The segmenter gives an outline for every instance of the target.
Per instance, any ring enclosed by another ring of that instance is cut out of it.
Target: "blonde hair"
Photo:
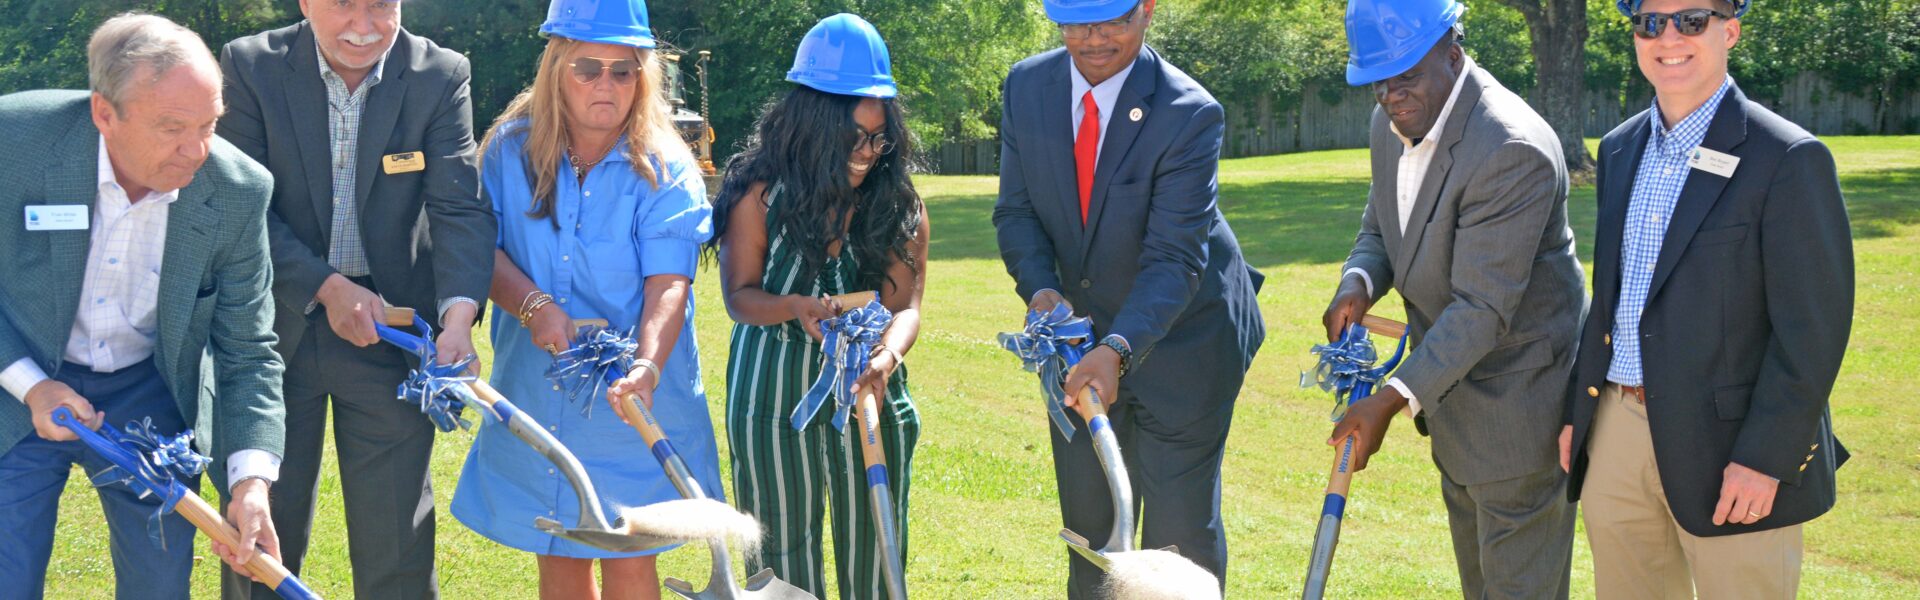
[[[554,218],[554,197],[562,161],[570,142],[566,127],[566,106],[563,95],[564,78],[569,77],[565,61],[568,54],[583,42],[556,36],[550,39],[542,55],[533,83],[512,100],[491,126],[481,144],[480,153],[483,157],[502,136],[513,134],[506,125],[525,117],[527,140],[523,147],[533,178],[532,204],[526,214],[535,219]],[[677,159],[691,160],[691,152],[674,128],[663,82],[663,67],[652,49],[633,48],[644,70],[634,88],[636,97],[626,118],[622,134],[628,142],[627,157],[635,173],[657,189],[666,173],[656,170],[649,156],[660,158],[662,166]]]

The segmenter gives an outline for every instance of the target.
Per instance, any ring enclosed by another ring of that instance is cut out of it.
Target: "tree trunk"
[[[1589,34],[1585,0],[1500,0],[1505,4],[1521,12],[1528,22],[1532,53],[1536,63],[1537,80],[1532,95],[1532,103],[1554,129],[1561,142],[1568,169],[1578,180],[1590,176],[1595,163],[1584,142],[1584,131],[1588,115],[1585,84],[1585,44]]]

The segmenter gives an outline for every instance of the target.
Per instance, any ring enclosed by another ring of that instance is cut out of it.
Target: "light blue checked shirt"
[[[341,77],[330,67],[316,40],[316,53],[322,80],[327,91],[330,155],[332,160],[331,183],[334,204],[328,262],[340,274],[351,277],[367,276],[370,272],[359,225],[355,193],[358,155],[358,138],[362,112],[369,90],[380,83],[386,56],[382,56],[359,86],[351,91]]]
[[[1624,225],[1621,261],[1622,276],[1620,294],[1614,317],[1613,352],[1607,380],[1626,386],[1641,386],[1644,382],[1639,325],[1647,301],[1650,284],[1673,212],[1691,169],[1688,165],[1690,156],[1703,140],[1722,100],[1733,84],[1729,76],[1711,98],[1670,130],[1666,130],[1657,100],[1653,103],[1650,122],[1651,132],[1635,177]]]

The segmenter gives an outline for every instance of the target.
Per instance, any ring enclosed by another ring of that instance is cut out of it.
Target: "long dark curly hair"
[[[707,243],[710,258],[724,238],[731,213],[754,183],[781,184],[785,189],[770,235],[782,235],[802,254],[806,279],[817,277],[827,260],[827,249],[832,241],[842,241],[843,253],[851,249],[858,263],[861,289],[881,290],[881,284],[906,285],[910,282],[892,282],[886,272],[893,260],[901,260],[916,274],[922,265],[907,243],[917,235],[923,206],[909,176],[916,149],[904,124],[904,112],[897,100],[881,100],[886,115],[885,136],[896,145],[892,152],[880,156],[857,189],[849,184],[847,163],[861,134],[852,114],[863,98],[822,92],[798,84],[789,93],[765,106],[745,150],[730,158],[714,206],[715,236]],[[851,221],[844,234],[839,226],[852,211]]]

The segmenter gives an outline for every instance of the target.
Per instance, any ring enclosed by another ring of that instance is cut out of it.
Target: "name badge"
[[[1726,178],[1731,178],[1741,159],[1725,153],[1702,147],[1697,147],[1687,163],[1690,168],[1701,170]]]
[[[425,166],[424,158],[419,151],[387,155],[383,157],[383,169],[386,174],[395,174],[413,172],[424,170]]]
[[[89,208],[85,205],[32,205],[24,207],[25,227],[27,231],[45,231],[86,230],[89,226]]]

